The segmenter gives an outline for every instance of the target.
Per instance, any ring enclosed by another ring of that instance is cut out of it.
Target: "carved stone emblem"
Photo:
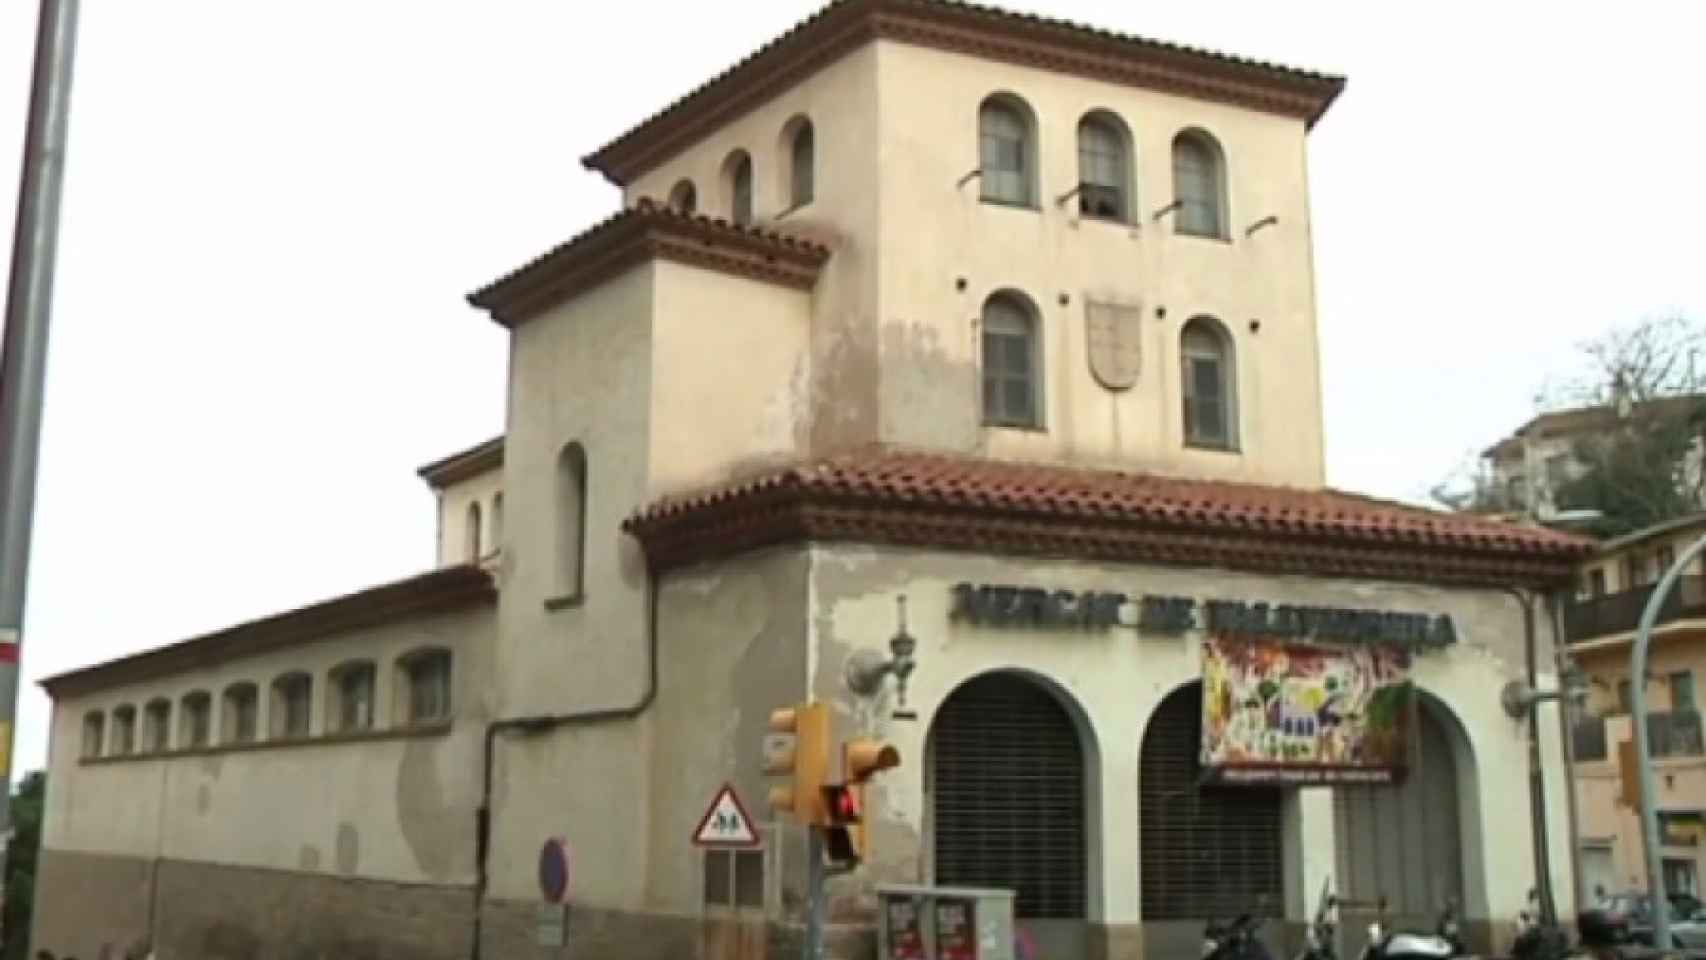
[[[1100,302],[1086,298],[1086,337],[1088,361],[1093,376],[1104,387],[1113,391],[1122,391],[1131,388],[1136,382],[1139,374],[1141,355],[1141,306],[1137,303]]]

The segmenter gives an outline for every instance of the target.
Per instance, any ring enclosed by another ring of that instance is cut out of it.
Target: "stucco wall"
[[[490,709],[485,694],[496,617],[488,606],[401,621],[324,640],[61,701],[54,709],[44,844],[45,849],[147,859],[162,858],[412,882],[467,882],[472,870],[472,835],[481,731]],[[325,733],[330,669],[355,658],[376,661],[376,734],[391,726],[392,699],[400,693],[394,664],[400,655],[430,645],[448,648],[453,654],[453,724],[448,732],[340,742],[267,744],[183,756],[80,762],[83,718],[89,712],[128,703],[138,707],[159,695],[172,699],[175,738],[183,694],[203,689],[214,695],[214,743],[219,743],[219,695],[232,682],[253,681],[260,690],[258,729],[266,739],[271,679],[301,669],[314,676],[312,737]]]
[[[1077,713],[1088,736],[1086,759],[1101,758],[1092,791],[1089,838],[1092,845],[1090,919],[1116,925],[1139,922],[1138,749],[1147,718],[1167,692],[1200,676],[1199,635],[1171,639],[1142,636],[1124,627],[1103,633],[979,627],[948,621],[950,587],[962,581],[1325,605],[1452,614],[1461,642],[1447,651],[1419,656],[1412,672],[1417,682],[1451,709],[1467,731],[1476,787],[1464,830],[1466,883],[1472,916],[1514,920],[1534,872],[1528,804],[1528,760],[1525,727],[1503,715],[1499,688],[1522,671],[1523,627],[1517,603],[1504,593],[1388,583],[1252,575],[1225,571],[1132,567],[858,547],[821,547],[813,552],[812,693],[837,705],[840,735],[864,729],[897,745],[904,765],[882,777],[867,806],[876,821],[874,866],[864,881],[927,882],[927,865],[917,854],[931,845],[923,807],[926,739],[935,710],[958,685],[985,671],[1010,669],[1041,678]],[[895,595],[908,597],[910,631],[920,643],[907,701],[920,713],[917,722],[890,721],[891,701],[851,698],[841,679],[846,658],[861,648],[884,652],[895,627]],[[1560,772],[1549,779],[1549,818],[1554,882],[1563,909],[1572,909],[1564,783]],[[1288,888],[1317,891],[1333,863],[1330,853],[1289,864]],[[1297,805],[1299,837],[1331,837],[1332,804],[1318,800]],[[1543,713],[1541,725],[1548,768],[1561,770],[1556,713]],[[1542,662],[1550,659],[1550,637],[1541,635]]]
[[[438,492],[438,566],[443,567],[491,560],[498,551],[497,536],[503,531],[493,528],[494,504],[502,488],[502,474],[500,469],[493,469],[447,486]],[[480,506],[480,545],[477,555],[472,548],[469,518],[469,506],[476,503]]]
[[[684,176],[697,184],[699,212],[727,219],[732,208],[723,175],[725,161],[735,149],[746,149],[754,164],[754,214],[759,223],[827,243],[835,249],[814,290],[811,327],[810,440],[813,450],[822,451],[877,438],[877,376],[876,243],[878,236],[878,197],[883,178],[894,174],[879,167],[875,44],[867,44],[794,85],[779,90],[771,100],[716,131],[638,179],[623,192],[629,204],[643,196],[666,200],[673,185]],[[788,145],[783,135],[790,121],[803,115],[813,122],[816,157],[814,201],[804,207],[788,210]]]
[[[1114,463],[1168,473],[1246,479],[1311,487],[1323,483],[1323,446],[1304,130],[1302,122],[1229,106],[885,41],[878,44],[881,191],[879,280],[882,358],[881,435],[896,441],[1007,456]],[[987,296],[1004,288],[1024,292],[1041,313],[1044,430],[985,430],[980,425],[977,321]],[[1241,454],[1185,449],[1182,439],[1178,336],[1183,323],[1198,313],[1218,317],[1235,342]],[[975,178],[955,187],[979,162],[977,111],[985,97],[1002,91],[1021,97],[1037,115],[1040,210],[982,203]],[[1128,225],[1079,219],[1075,199],[1059,207],[1054,200],[1078,184],[1076,124],[1091,109],[1112,110],[1133,136],[1138,222]],[[1175,235],[1168,218],[1157,225],[1149,215],[1172,201],[1171,141],[1186,127],[1207,130],[1227,155],[1230,242]],[[1085,300],[1088,295],[1142,302],[1142,360],[1136,386],[1111,394],[1092,379],[1085,355]],[[1279,222],[1246,237],[1246,227],[1272,214]]]
[[[809,445],[809,351],[812,297],[810,293],[661,261],[656,266],[649,490],[658,495],[719,481],[742,467],[798,457]]]

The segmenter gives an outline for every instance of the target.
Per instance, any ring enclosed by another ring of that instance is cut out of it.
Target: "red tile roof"
[[[1300,117],[1313,126],[1344,87],[1345,78],[1086,26],[1081,24],[953,0],[835,0],[727,70],[645,120],[581,161],[619,185],[626,185],[699,138],[772,98],[778,89],[795,84],[873,39],[881,38],[1135,86],[1153,88]]]
[[[490,313],[499,322],[510,327],[647,259],[661,258],[808,290],[831,252],[825,245],[755,226],[742,226],[723,220],[682,212],[644,197],[632,207],[623,210],[468,295],[469,303]]]
[[[664,566],[788,539],[838,539],[1174,563],[1461,583],[1558,582],[1571,576],[1575,563],[1593,552],[1592,541],[1544,529],[1428,510],[1332,490],[1309,490],[891,450],[866,449],[780,469],[706,492],[660,500],[630,518],[626,525]]]

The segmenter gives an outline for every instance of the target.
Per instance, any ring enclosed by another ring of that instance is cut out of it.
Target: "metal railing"
[[[1649,584],[1637,588],[1586,600],[1573,601],[1565,610],[1564,629],[1566,641],[1579,642],[1634,631],[1645,606],[1656,585]],[[1706,576],[1688,575],[1679,578],[1675,589],[1663,600],[1656,622],[1660,624],[1693,617],[1706,618]]]

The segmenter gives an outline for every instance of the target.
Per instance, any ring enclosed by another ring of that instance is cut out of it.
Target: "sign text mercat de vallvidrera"
[[[1149,634],[1176,635],[1199,629],[1215,635],[1265,636],[1286,639],[1391,646],[1417,652],[1445,648],[1458,641],[1450,615],[1229,600],[1160,595],[1132,596],[1114,591],[1076,591],[1023,586],[959,583],[952,587],[951,619],[976,624],[1022,628],[1073,628],[1098,631],[1121,626]]]

